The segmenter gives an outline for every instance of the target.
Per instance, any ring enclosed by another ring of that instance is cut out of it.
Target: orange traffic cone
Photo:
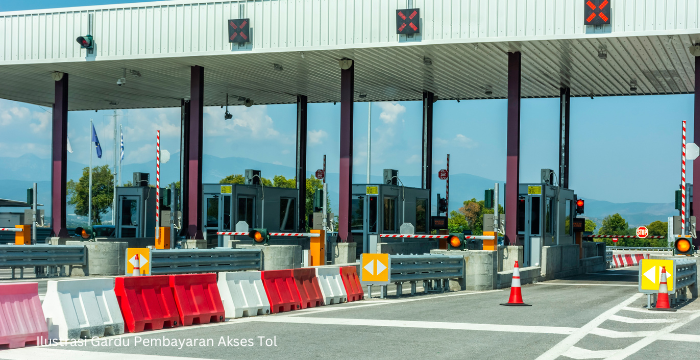
[[[666,270],[664,265],[661,270],[659,291],[657,295],[657,300],[654,308],[649,310],[670,311],[677,311],[670,308],[670,303],[668,294],[667,279],[667,275]]]
[[[136,254],[135,256],[135,260],[137,264],[133,266],[132,276],[140,276],[140,259],[139,254]]]
[[[524,303],[522,298],[520,276],[518,263],[516,259],[513,272],[511,289],[510,296],[508,303],[500,304],[506,306],[532,306]]]

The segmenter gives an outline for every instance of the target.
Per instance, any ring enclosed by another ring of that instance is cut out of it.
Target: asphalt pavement
[[[525,302],[531,307],[509,307],[498,305],[507,301],[510,289],[479,292],[451,292],[438,294],[366,299],[362,301],[271,315],[229,320],[223,323],[200,325],[87,340],[68,345],[7,350],[0,350],[0,359],[44,359],[59,360],[96,359],[105,360],[150,359],[154,360],[175,359],[357,359],[361,358],[384,359],[408,358],[471,359],[700,359],[700,301],[683,302],[676,312],[654,312],[646,309],[646,297],[637,291],[637,268],[633,267],[523,286],[522,292]]]

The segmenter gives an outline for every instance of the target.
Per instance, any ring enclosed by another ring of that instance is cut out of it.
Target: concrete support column
[[[570,116],[570,88],[566,87],[560,89],[560,121],[559,166],[559,181],[562,188],[569,188],[569,176],[570,172],[569,163],[569,144],[570,146],[569,138]]]
[[[68,233],[66,227],[66,186],[67,172],[66,168],[67,162],[67,128],[68,106],[68,83],[69,75],[65,74],[55,74],[54,79],[59,78],[55,83],[55,96],[52,115],[52,202],[51,206],[52,214],[52,234],[56,237],[67,237]]]
[[[433,131],[433,114],[434,94],[431,92],[423,92],[423,117],[422,140],[422,189],[431,189],[432,179],[432,153]],[[432,192],[428,203],[430,204],[432,200]],[[429,215],[431,209],[427,209]]]
[[[695,82],[696,90],[694,94],[694,117],[693,128],[694,126],[693,140],[696,144],[700,143],[700,98],[697,89],[700,83],[700,57],[695,57]],[[700,184],[700,157],[693,160],[693,184],[695,179],[699,179],[698,184]],[[692,214],[693,215],[700,218],[700,200],[696,202],[694,200],[691,208]],[[696,249],[700,249],[700,238],[692,240]]]
[[[519,159],[520,133],[520,109],[521,87],[521,52],[508,53],[508,84],[507,127],[507,170],[505,196],[506,228],[506,245],[522,245],[517,239],[518,215]]]
[[[180,148],[181,156],[180,162],[181,168],[180,204],[181,206],[181,225],[180,236],[187,236],[188,227],[189,201],[188,197],[189,193],[189,141],[190,131],[189,127],[190,121],[190,101],[183,99],[181,102],[181,144]]]
[[[339,222],[338,226],[339,238],[339,242],[353,242],[350,226],[352,203],[351,197],[352,193],[353,140],[353,117],[354,95],[354,62],[351,60],[341,60],[341,108],[340,131],[340,154],[339,185]]]
[[[304,231],[306,222],[306,180],[307,140],[307,96],[301,95],[297,95],[297,125],[296,148],[296,183],[298,191],[298,231]]]
[[[202,228],[202,154],[203,128],[203,112],[204,72],[204,68],[200,66],[193,66],[191,69],[191,90],[189,123],[188,186],[187,192],[188,206],[188,225],[187,238],[192,239],[203,239]]]

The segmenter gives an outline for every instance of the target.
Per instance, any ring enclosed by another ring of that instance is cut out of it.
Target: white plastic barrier
[[[96,279],[87,279],[48,281],[46,294],[42,306],[48,327],[49,338],[63,341],[123,334],[124,330],[124,322],[114,290],[114,279],[108,278],[100,278]]]
[[[336,267],[316,267],[316,273],[324,301],[324,305],[329,305],[347,302],[347,294],[340,272],[340,268]]]
[[[270,305],[261,278],[261,272],[257,271],[249,271],[245,272],[223,272],[219,273],[218,282],[218,287],[224,307],[226,318],[238,318],[246,316],[253,316],[266,314],[270,314]]]

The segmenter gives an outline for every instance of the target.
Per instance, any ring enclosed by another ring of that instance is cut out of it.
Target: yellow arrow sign
[[[667,287],[669,292],[673,292],[673,277],[674,265],[673,260],[643,259],[640,266],[640,290],[645,291],[653,291],[655,292],[659,290],[661,279],[661,271],[662,267],[665,267],[667,276]]]
[[[366,253],[361,255],[361,281],[367,283],[373,283],[377,284],[389,282],[389,254],[374,254]]]

